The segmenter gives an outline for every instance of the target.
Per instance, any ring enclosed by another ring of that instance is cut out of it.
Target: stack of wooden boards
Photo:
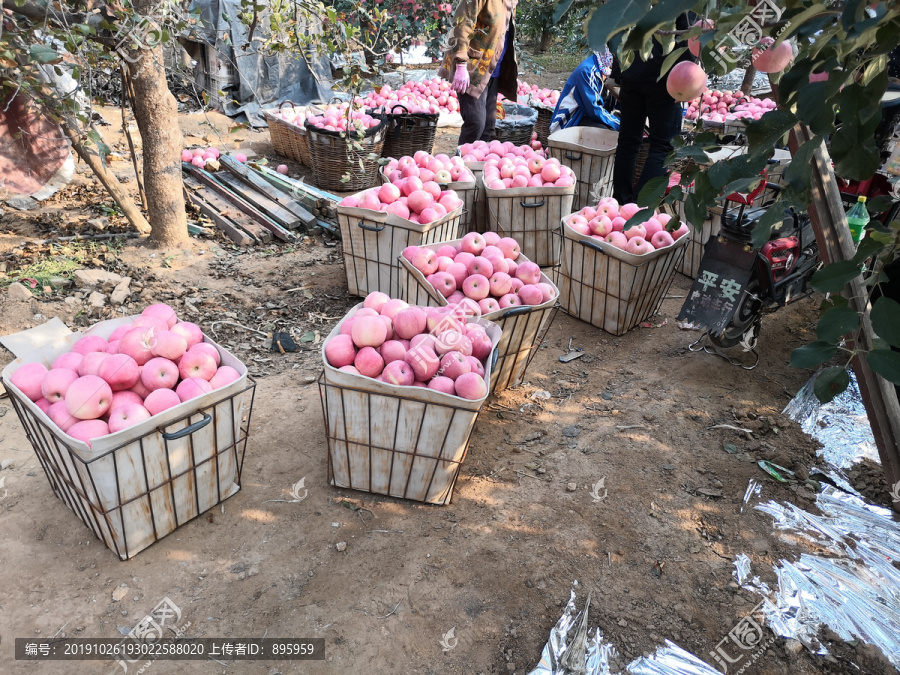
[[[185,198],[238,245],[243,246],[269,242],[274,239],[289,242],[298,240],[298,230],[304,233],[314,233],[323,228],[336,232],[336,204],[339,198],[279,174],[263,165],[247,165],[223,154],[220,158],[221,171],[211,172],[183,162]]]

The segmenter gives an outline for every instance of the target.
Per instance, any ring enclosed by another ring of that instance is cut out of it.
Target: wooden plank
[[[283,191],[267,181],[255,171],[229,157],[223,157],[222,165],[232,174],[248,186],[259,192],[296,216],[304,226],[309,227],[315,225],[316,217],[287,192]]]
[[[255,243],[266,243],[272,241],[272,233],[260,225],[234,206],[223,199],[216,193],[208,189],[190,176],[184,178],[185,185],[190,188],[218,213],[226,218],[252,237]]]
[[[207,203],[191,189],[184,187],[185,200],[194,205],[233,241],[240,246],[247,246],[254,243],[254,239],[231,221]]]
[[[856,252],[856,245],[852,239],[829,155],[823,145],[814,155],[811,161],[811,203],[809,213],[819,247],[820,258],[826,263],[852,259]],[[855,356],[852,363],[888,485],[893,487],[900,479],[900,406],[894,385],[872,371],[865,359]],[[872,347],[875,337],[867,311],[868,291],[858,277],[849,284],[845,294],[852,308],[864,316],[855,346],[848,336],[848,348],[869,351]],[[812,138],[811,132],[804,126],[798,126],[790,133],[790,148],[793,155],[804,142]],[[893,508],[900,511],[900,502],[892,501]]]
[[[293,241],[297,238],[290,232],[282,227],[276,222],[232,192],[209,173],[190,164],[183,163],[183,170],[188,172],[192,177],[249,216],[262,226],[269,230],[273,235],[284,241]]]
[[[290,211],[267,197],[262,193],[230,173],[222,172],[215,177],[249,204],[257,209],[282,226],[288,229],[295,229],[301,225],[300,219]]]

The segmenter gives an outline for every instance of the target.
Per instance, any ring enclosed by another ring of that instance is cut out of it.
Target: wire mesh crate
[[[329,485],[439,505],[449,503],[479,413],[487,396],[478,400],[468,400],[420,387],[397,386],[335,369],[325,361],[323,344],[324,371],[319,379],[319,383],[328,450],[327,471]],[[489,359],[494,357],[500,336],[500,328],[484,320],[479,321],[496,347]],[[339,333],[343,320],[330,334],[329,339]],[[351,317],[363,305],[357,305],[344,319]],[[486,383],[490,391],[490,369],[486,369]]]
[[[600,198],[612,196],[612,181],[615,153],[618,141],[618,132],[611,130],[592,127],[570,127],[551,134],[548,140],[547,151],[550,158],[556,158],[563,164],[572,169],[576,177],[576,189],[573,201],[573,212],[598,202]]]
[[[542,272],[541,281],[553,287],[554,297],[540,305],[532,306],[523,305],[502,309],[482,315],[482,318],[499,326],[502,332],[502,336],[497,346],[497,363],[492,376],[491,393],[498,393],[521,382],[528,367],[550,329],[558,311],[559,290],[551,278]],[[410,304],[429,306],[446,306],[448,302],[409,261],[401,256],[400,261],[401,268],[400,277],[401,299]],[[457,246],[461,240],[425,246],[435,251],[443,245]],[[519,264],[529,261],[527,257],[520,253],[515,262]]]
[[[658,309],[673,279],[676,267],[684,255],[687,237],[681,237],[671,246],[640,256],[628,253],[609,244],[574,232],[563,220],[561,234],[562,263],[559,272],[560,304],[566,312],[614,335],[621,335],[653,315]]]
[[[337,212],[341,233],[345,266],[349,292],[353,295],[363,297],[374,291],[381,291],[394,298],[399,297],[399,267],[398,258],[405,247],[414,245],[418,246],[458,238],[463,206],[438,220],[425,225],[412,222],[394,215],[372,210],[338,205]]]
[[[467,230],[460,233],[473,232],[483,233],[489,230],[489,220],[487,212],[487,203],[482,179],[484,162],[464,162],[466,167],[473,173],[476,183],[476,191],[473,208],[473,213],[467,224]]]
[[[558,231],[562,217],[571,213],[575,187],[533,187],[494,189],[486,187],[482,176],[481,185],[486,197],[488,221],[487,230],[494,230],[506,237],[511,237],[519,242],[522,253],[540,266],[555,266],[559,264],[560,258]]]
[[[90,446],[64,433],[51,419],[8,380],[12,373],[27,362],[39,361],[47,365],[82,335],[78,333],[67,336],[67,347],[45,347],[7,366],[0,378],[54,493],[75,513],[88,528],[122,560],[126,560],[238,492],[256,385],[238,359],[210,341],[220,352],[222,364],[237,368],[241,378],[206,395],[183,403],[127,429],[93,440]],[[99,323],[89,333],[107,336],[123,319]]]

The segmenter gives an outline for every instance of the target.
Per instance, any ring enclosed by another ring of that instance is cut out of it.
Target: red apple
[[[116,433],[150,418],[151,414],[142,404],[129,404],[121,406],[110,412],[108,426],[110,433]]]
[[[477,400],[485,397],[487,393],[486,385],[482,377],[475,373],[470,372],[462,375],[455,381],[455,391],[456,395],[462,398],[470,400]]]
[[[194,323],[181,321],[173,326],[170,331],[185,338],[187,345],[187,349],[191,349],[195,345],[203,342],[203,334],[201,328]]]
[[[144,406],[151,415],[156,415],[181,403],[181,399],[176,392],[170,389],[158,389],[151,392],[144,401]]]
[[[166,322],[168,328],[171,329],[178,321],[177,315],[174,309],[165,303],[157,303],[147,307],[142,311],[141,316],[144,317],[148,316],[157,318]]]
[[[199,344],[186,353],[180,360],[178,364],[178,374],[185,380],[193,378],[201,379],[208,382],[214,375],[218,367],[215,361],[209,353],[204,350],[198,350]],[[150,391],[147,381],[159,381],[155,378],[161,377],[159,374],[146,376],[142,370],[141,379],[144,385]]]
[[[344,334],[340,334],[328,340],[325,346],[325,355],[328,362],[332,367],[339,368],[353,364],[356,357],[357,351],[351,336]]]
[[[75,352],[66,352],[55,359],[52,365],[52,369],[65,368],[73,371],[77,373],[80,364],[84,356]]]
[[[93,375],[87,375],[79,378],[68,387],[65,398],[66,410],[72,416],[82,420],[97,419],[107,412],[111,404],[112,398],[112,391],[109,385],[100,377]]]
[[[98,419],[91,419],[89,420],[81,421],[71,426],[66,433],[70,436],[78,440],[86,443],[90,448],[92,445],[91,440],[110,434],[107,423]]]
[[[112,391],[121,391],[129,389],[135,385],[140,377],[138,366],[134,359],[125,354],[110,355],[100,364],[97,375],[109,384]]]
[[[50,418],[61,430],[65,432],[80,420],[70,415],[66,409],[65,401],[61,400],[51,405],[47,413]]]
[[[235,368],[228,366],[220,366],[217,370],[215,375],[209,380],[210,384],[214,391],[240,379],[241,375]]]
[[[191,377],[179,383],[175,391],[179,398],[182,402],[205,395],[212,391],[212,387],[208,381],[201,378]]]
[[[412,367],[405,361],[398,360],[387,364],[384,369],[383,374],[384,381],[391,384],[403,386],[411,386],[415,380],[415,376]]]
[[[178,381],[180,373],[179,367],[172,361],[168,359],[160,357],[156,357],[147,362],[143,367],[140,374],[140,379],[143,384],[151,393],[158,389],[173,389],[176,385]],[[209,358],[205,354],[204,359]]]
[[[134,392],[129,390],[127,391],[122,391],[114,392],[112,398],[108,413],[123,405],[130,404],[144,405],[144,401]]]
[[[55,403],[63,399],[70,385],[79,377],[77,373],[66,368],[55,368],[48,371],[41,381],[41,392],[44,398],[51,404]]]

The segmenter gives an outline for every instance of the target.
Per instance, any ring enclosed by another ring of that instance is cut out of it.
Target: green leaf
[[[642,224],[648,220],[653,216],[654,211],[649,208],[644,208],[640,210],[633,216],[625,222],[622,229],[627,230],[636,225]]]
[[[881,195],[872,199],[865,204],[870,213],[874,213],[876,214],[886,212],[892,207],[895,202],[893,198],[888,195]]]
[[[840,341],[843,336],[856,330],[859,325],[859,314],[854,310],[849,307],[834,307],[823,313],[817,324],[816,333],[818,341],[833,343]]]
[[[878,336],[892,346],[900,347],[900,303],[890,298],[883,296],[877,299],[873,304],[870,316],[873,329]]]
[[[634,24],[647,12],[646,3],[635,0],[618,0],[614,2],[609,2],[594,9],[589,18],[586,25],[586,34],[592,49],[600,51],[606,48],[610,38]]]
[[[784,32],[777,37],[775,44],[779,44],[788,38],[810,19],[819,15],[826,11],[825,5],[817,3],[806,8],[796,14],[785,12],[782,16],[787,22],[784,28]]]
[[[749,144],[749,155],[765,154],[767,157],[772,150],[781,140],[783,136],[797,124],[797,117],[789,111],[776,109],[765,113],[760,119],[747,125],[746,132]]]
[[[652,35],[666,24],[675,22],[678,16],[690,9],[696,4],[696,0],[660,0],[647,11],[647,6],[645,2],[639,17],[630,32],[625,42],[624,49],[632,49],[644,51],[648,45],[652,46]],[[617,0],[607,4],[619,4],[625,0]]]
[[[752,245],[757,249],[761,248],[770,238],[773,227],[777,224],[783,222],[784,216],[784,205],[779,197],[760,218],[757,224],[752,231]]]
[[[837,396],[846,390],[850,383],[850,378],[846,368],[839,366],[835,366],[824,369],[817,377],[813,387],[813,391],[820,403],[824,404],[830,402]]]
[[[653,178],[648,181],[641,190],[637,199],[637,205],[647,207],[658,204],[663,197],[668,186],[669,174],[664,174]]]
[[[693,194],[688,194],[684,202],[685,212],[685,216],[689,223],[697,229],[701,231],[707,216],[707,209],[703,203]]]
[[[809,369],[817,367],[832,358],[836,353],[837,349],[837,345],[830,343],[819,341],[804,345],[792,351],[790,361],[790,367]]]
[[[89,141],[96,145],[98,153],[103,163],[106,163],[106,157],[110,154],[111,150],[97,131],[96,129],[91,129],[87,135]]]
[[[872,256],[876,254],[885,248],[885,244],[879,241],[875,238],[871,236],[865,238],[861,241],[853,258],[853,263],[862,264]]]
[[[757,176],[746,178],[741,178],[731,181],[722,191],[723,194],[728,195],[735,193],[748,193],[755,189],[763,179],[763,177],[758,175]]]
[[[50,47],[42,44],[32,44],[29,49],[29,55],[32,61],[35,61],[39,63],[50,63],[58,60],[61,58],[57,51]]]
[[[813,133],[819,136],[825,136],[833,132],[835,124],[834,105],[827,100],[826,88],[827,82],[813,82],[804,86],[799,90],[797,100],[797,112],[799,117],[809,126]]]
[[[666,77],[669,71],[685,51],[687,51],[687,47],[681,47],[674,50],[666,56],[660,68],[660,75],[657,81],[659,81]]]
[[[896,385],[900,385],[900,353],[887,349],[874,349],[867,354],[866,358],[868,364],[877,374]]]
[[[827,265],[815,273],[811,280],[811,286],[816,290],[823,292],[838,293],[842,291],[846,284],[861,274],[861,265],[852,261],[838,261]]]
[[[557,24],[562,18],[571,6],[574,0],[562,0],[557,3],[554,12],[552,16],[552,24]]]
[[[718,190],[722,190],[725,186],[732,178],[732,172],[733,166],[728,160],[716,162],[712,165],[707,172],[711,185]]]
[[[810,185],[811,169],[810,164],[814,154],[821,146],[822,140],[820,137],[816,137],[804,143],[797,151],[784,171],[784,181],[795,191],[799,193],[803,193],[808,190]]]

